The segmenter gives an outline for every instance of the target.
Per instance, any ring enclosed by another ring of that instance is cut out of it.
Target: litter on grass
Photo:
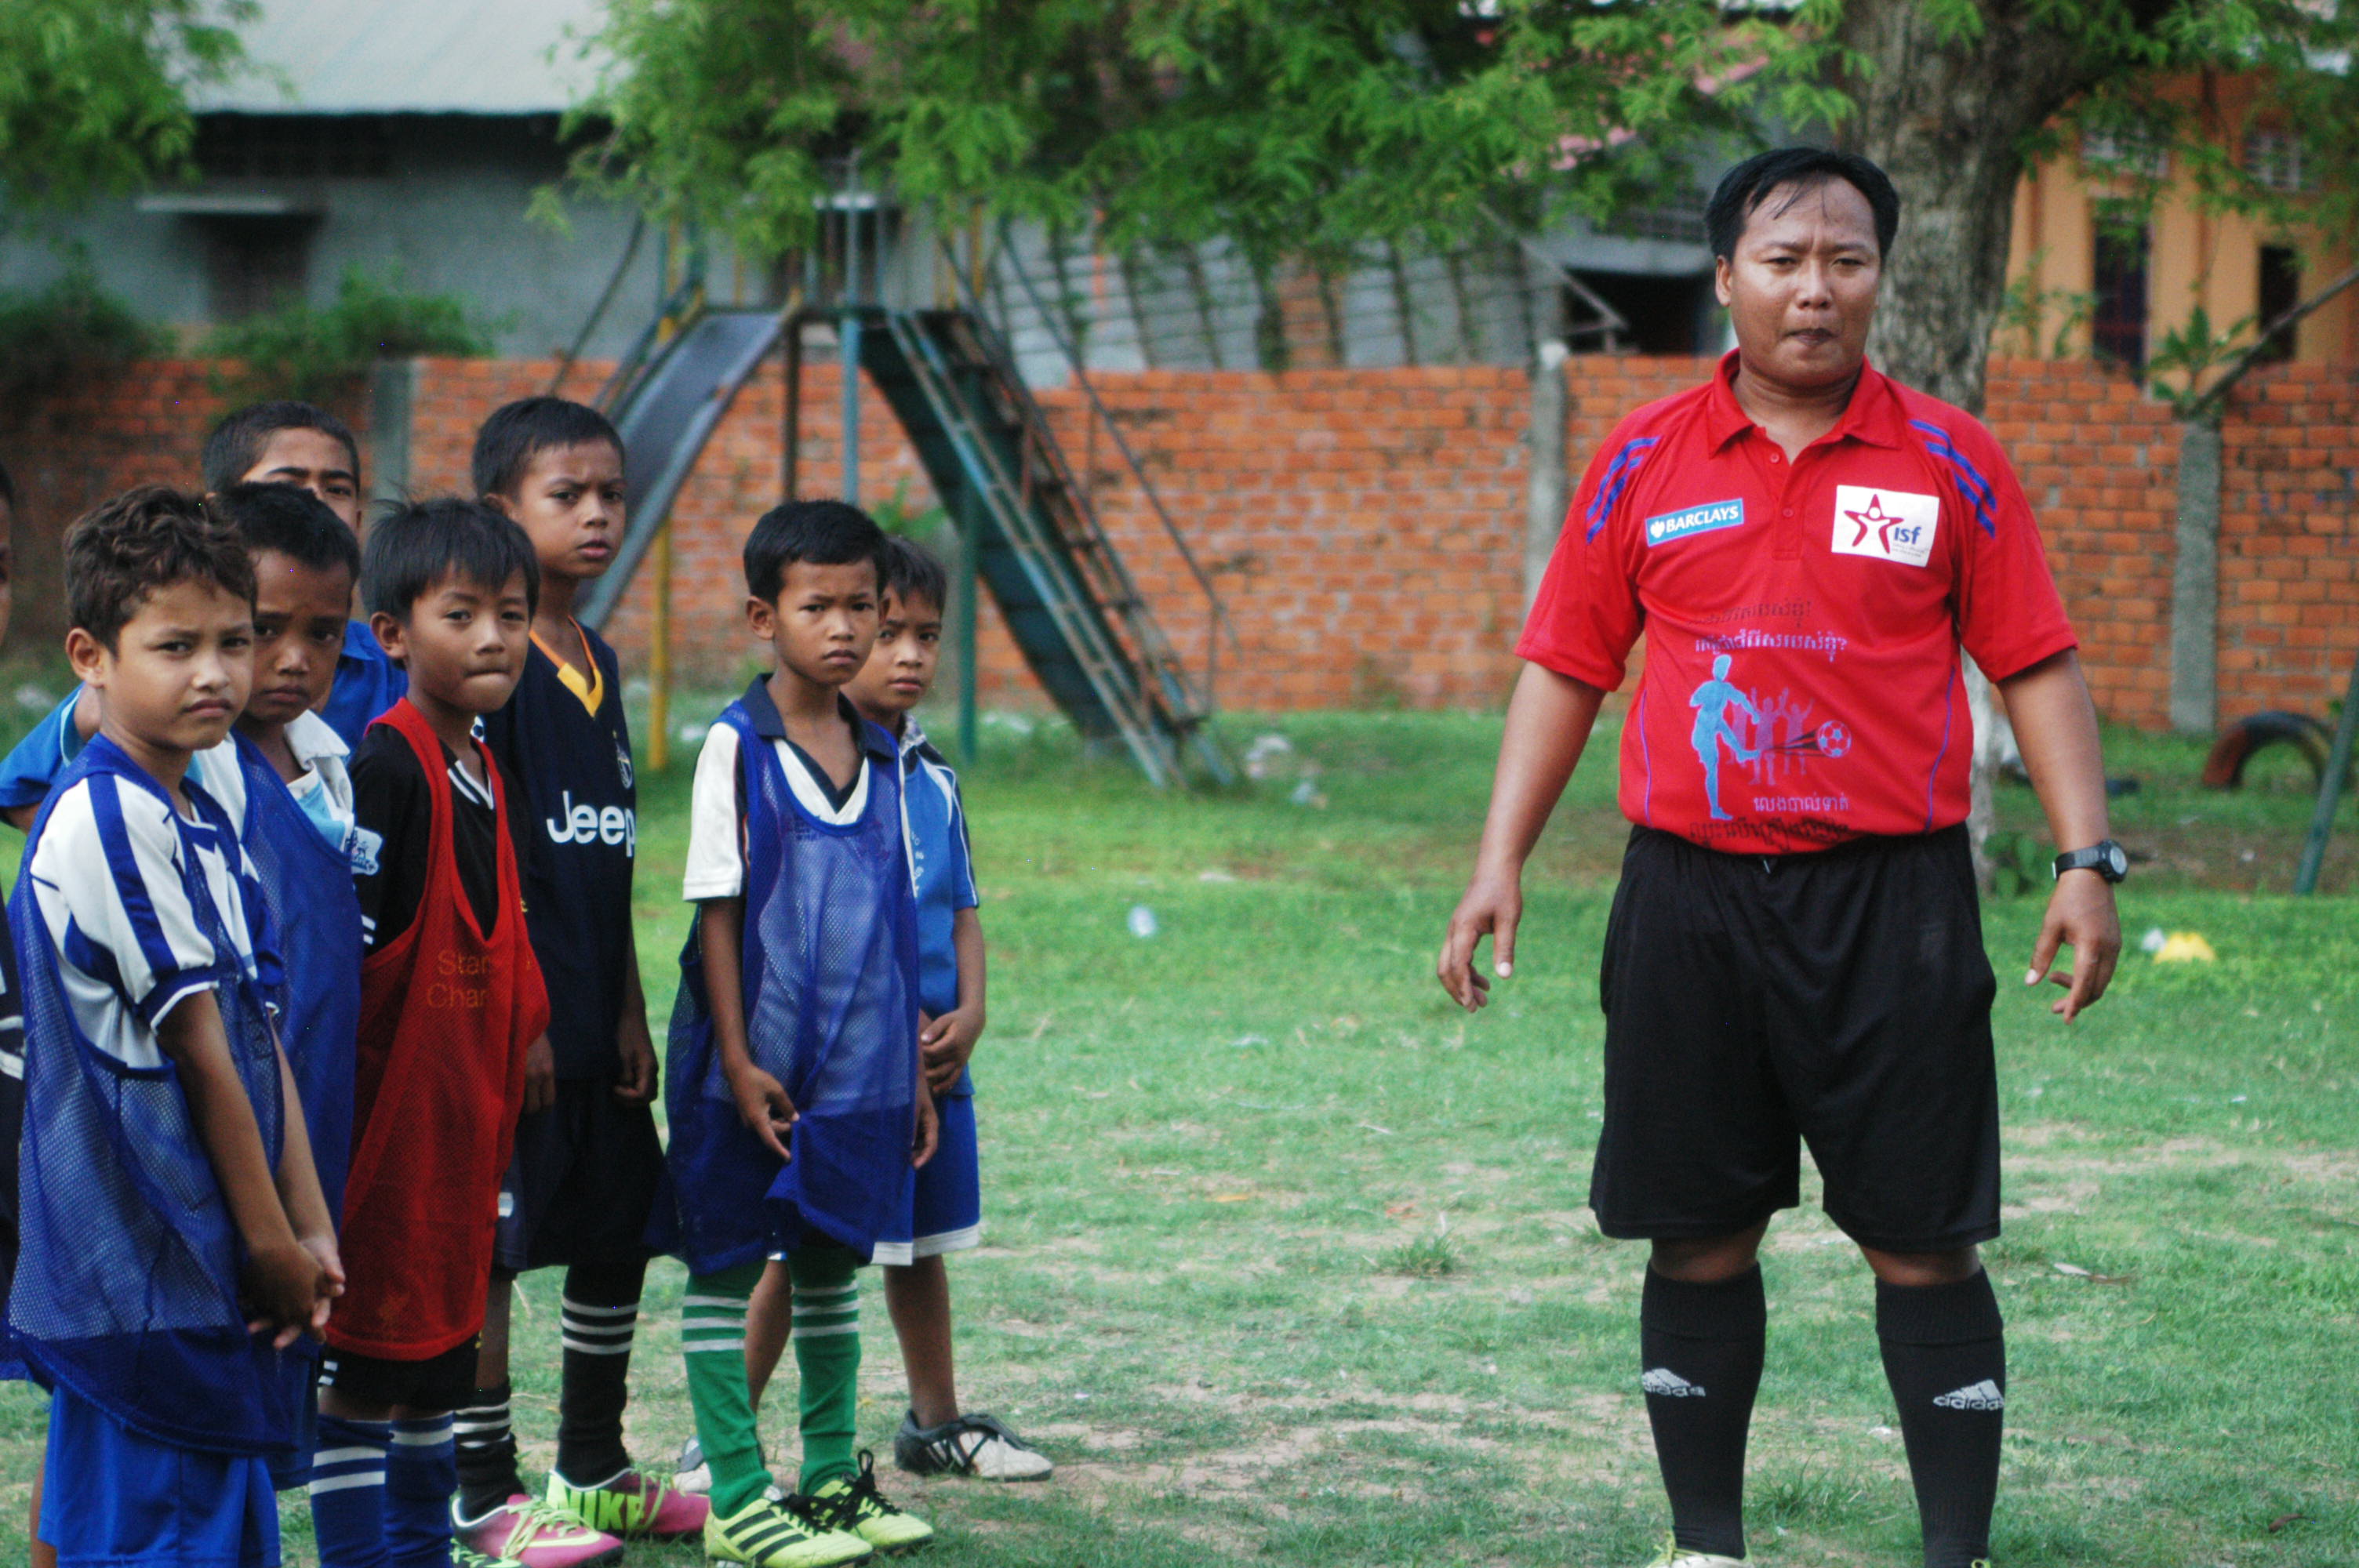
[[[1131,906],[1127,917],[1127,927],[1134,936],[1143,939],[1152,938],[1158,935],[1159,926],[1157,917],[1151,908],[1143,904]]]
[[[2169,934],[2159,945],[2148,948],[2157,963],[2215,962],[2218,955],[2205,937],[2199,933],[2181,931]]]

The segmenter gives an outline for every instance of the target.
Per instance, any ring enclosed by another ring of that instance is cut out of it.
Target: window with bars
[[[2125,174],[2157,180],[2167,178],[2170,168],[2168,137],[2150,128],[2136,126],[2091,128],[2083,133],[2081,156],[2084,165],[2100,173]]]
[[[2148,314],[2148,268],[2149,232],[2145,224],[2101,219],[2093,248],[2092,291],[2095,300],[2091,323],[2093,355],[2102,361],[2138,369],[2144,364]]]
[[[2245,136],[2243,165],[2256,182],[2271,190],[2290,193],[2305,190],[2310,183],[2303,166],[2302,148],[2299,137],[2280,130],[2254,130]]]

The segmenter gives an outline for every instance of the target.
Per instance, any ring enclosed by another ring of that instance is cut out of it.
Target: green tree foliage
[[[342,275],[335,302],[321,309],[297,299],[216,329],[204,340],[202,352],[238,363],[237,373],[222,376],[222,389],[242,399],[285,398],[333,402],[352,395],[375,360],[416,355],[483,356],[493,351],[487,328],[470,319],[462,302],[450,296],[411,293],[353,268]]]
[[[125,191],[184,168],[195,133],[185,91],[193,84],[223,80],[244,59],[234,27],[255,12],[251,0],[0,0],[0,206],[27,211],[71,209],[95,195]]]
[[[1738,133],[1764,110],[1788,120],[1827,118],[1843,102],[1817,80],[1826,50],[1790,30],[1692,0],[1632,6],[1504,1],[1494,8],[1445,0],[616,0],[599,44],[616,63],[579,123],[607,127],[577,165],[580,174],[629,194],[658,216],[699,220],[757,254],[783,252],[809,237],[832,161],[853,153],[908,200],[984,201],[999,213],[1068,226],[1093,220],[1115,248],[1228,239],[1256,265],[1333,259],[1367,240],[1462,238],[1499,214],[1529,224],[1568,206],[1597,213],[1660,189],[1672,159],[1701,133]]]
[[[116,366],[161,350],[168,340],[117,298],[99,288],[86,255],[76,254],[65,273],[47,287],[34,291],[0,291],[0,404],[21,404],[89,369]]]

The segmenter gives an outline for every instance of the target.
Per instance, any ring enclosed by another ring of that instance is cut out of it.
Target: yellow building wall
[[[1995,352],[2044,359],[2083,357],[2090,351],[2086,322],[2101,202],[2129,194],[2121,180],[2084,168],[2075,146],[2034,168],[2017,191],[2008,268],[2014,307],[1995,337]],[[2215,333],[2256,315],[2259,308],[2259,251],[2266,243],[2290,243],[2302,255],[2301,290],[2305,296],[2351,265],[2351,246],[2305,235],[2276,237],[2240,214],[2204,211],[2168,180],[2149,217],[2147,352],[2201,305]],[[2295,358],[2301,362],[2359,362],[2359,288],[2333,299],[2297,327]],[[2241,123],[2233,87],[2222,107],[2224,123]]]

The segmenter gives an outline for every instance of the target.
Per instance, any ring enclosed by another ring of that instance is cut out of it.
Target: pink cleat
[[[624,1552],[623,1542],[616,1537],[588,1527],[570,1514],[519,1493],[479,1519],[469,1520],[453,1512],[453,1527],[460,1543],[475,1552],[527,1568],[594,1568],[617,1562]]]
[[[548,1494],[549,1506],[589,1528],[625,1539],[669,1539],[701,1534],[710,1511],[710,1498],[683,1491],[661,1478],[639,1470],[628,1469],[596,1486],[577,1486],[558,1473],[551,1473]]]

